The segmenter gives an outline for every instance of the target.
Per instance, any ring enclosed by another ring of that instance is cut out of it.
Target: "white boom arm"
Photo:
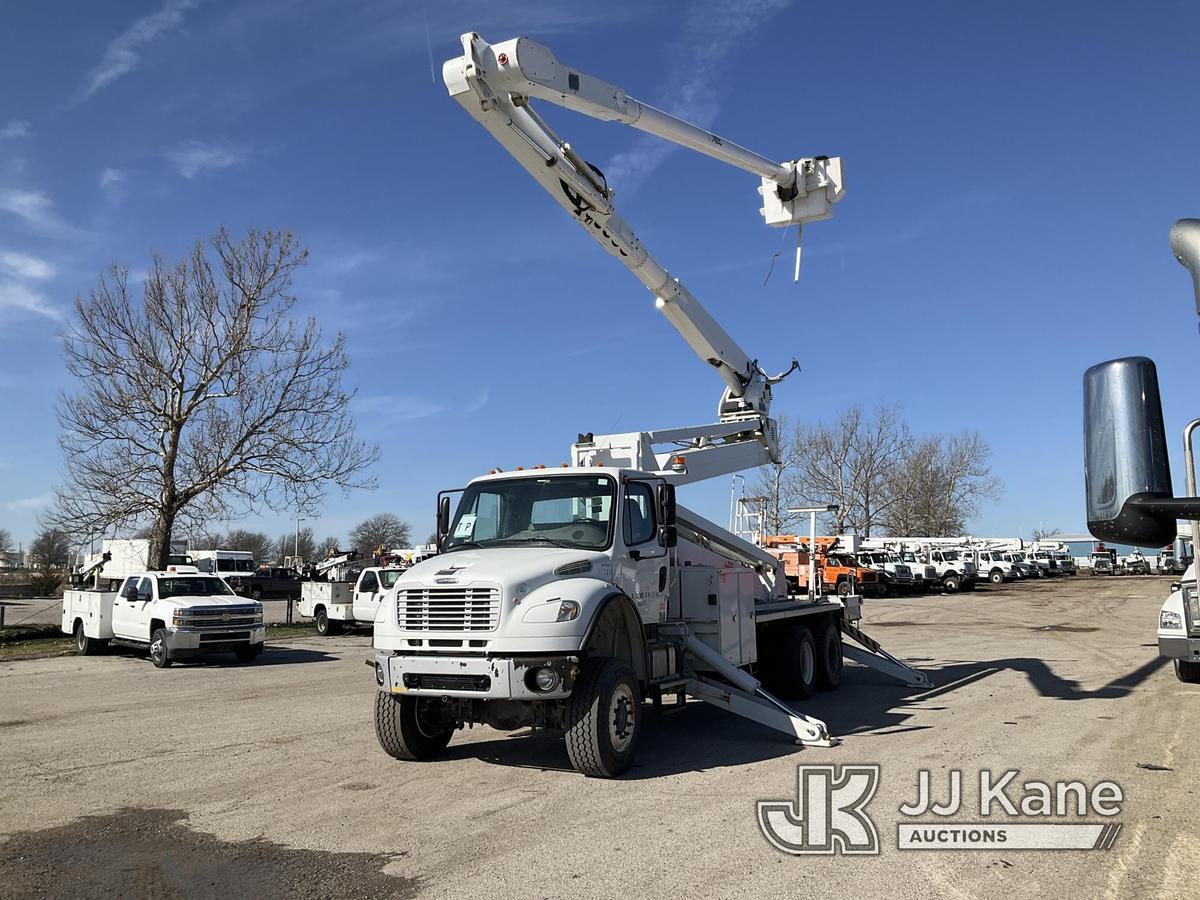
[[[768,224],[782,226],[831,217],[833,204],[843,195],[840,159],[819,157],[778,163],[634,99],[615,86],[561,64],[547,48],[523,36],[491,46],[474,32],[462,35],[463,55],[445,62],[442,74],[449,92],[606,251],[621,261],[656,296],[656,305],[702,361],[714,367],[727,386],[717,411],[722,423],[743,422],[771,460],[777,455],[774,426],[769,421],[771,385],[799,366],[794,359],[788,372],[771,378],[748,356],[678,279],[648,253],[626,221],[613,208],[613,193],[602,173],[561,140],[529,105],[535,97],[599,119],[622,122],[761,176],[762,212]]]

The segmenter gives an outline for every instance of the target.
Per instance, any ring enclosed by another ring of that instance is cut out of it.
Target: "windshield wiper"
[[[496,544],[515,545],[530,543],[542,543],[565,549],[576,549],[577,545],[561,541],[545,536],[532,536],[525,538],[511,538],[500,541],[492,542]]]
[[[484,545],[476,541],[464,541],[462,542],[445,548],[444,552],[451,552],[457,550],[471,548],[483,548]]]

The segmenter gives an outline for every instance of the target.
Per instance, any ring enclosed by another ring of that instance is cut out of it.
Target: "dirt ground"
[[[836,748],[799,748],[772,732],[694,701],[678,712],[649,717],[637,766],[621,781],[589,780],[571,771],[561,741],[547,735],[509,735],[480,727],[458,734],[442,760],[401,764],[379,751],[370,722],[374,690],[367,635],[283,640],[251,667],[214,662],[156,670],[135,652],[1,662],[0,682],[0,897],[111,895],[151,897],[282,896],[322,897],[645,896],[693,897],[857,896],[1193,896],[1200,877],[1200,831],[1195,826],[1200,686],[1180,684],[1156,651],[1155,622],[1169,579],[1078,577],[956,595],[868,601],[863,630],[931,675],[934,689],[910,690],[859,666],[848,667],[841,689],[802,705],[843,740]],[[1124,791],[1118,840],[1108,851],[898,850],[899,805],[914,799],[918,769],[928,769],[939,793],[951,768],[970,785],[982,769],[1020,769],[1019,779],[1115,780]],[[882,839],[879,856],[789,856],[770,846],[758,827],[756,801],[796,799],[797,764],[880,764],[880,785],[868,808]]]

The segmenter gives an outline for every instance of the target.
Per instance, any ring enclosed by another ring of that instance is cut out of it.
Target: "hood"
[[[525,547],[478,548],[445,553],[412,566],[397,581],[395,587],[401,589],[410,585],[469,584],[480,581],[508,585],[527,583],[532,590],[535,581],[541,583],[560,577],[592,577],[607,580],[611,579],[611,562],[604,552],[536,545]],[[591,562],[591,571],[555,575],[554,570],[566,564]]]
[[[181,595],[160,600],[160,602],[173,607],[184,609],[191,609],[205,607],[240,607],[251,606],[261,608],[261,604],[256,601],[236,595],[196,596]]]

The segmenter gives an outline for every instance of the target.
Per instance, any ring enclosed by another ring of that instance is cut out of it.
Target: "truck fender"
[[[645,681],[647,674],[645,640],[640,616],[631,599],[619,591],[614,589],[596,605],[580,646],[581,651],[624,659],[630,664],[639,680]]]

